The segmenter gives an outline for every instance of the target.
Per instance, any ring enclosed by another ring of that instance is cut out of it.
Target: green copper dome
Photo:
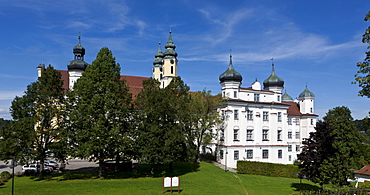
[[[286,93],[286,90],[282,97],[282,101],[293,101],[293,98],[289,95]]]
[[[177,57],[178,55],[176,51],[175,50],[176,46],[175,46],[173,41],[172,40],[172,31],[170,31],[169,39],[168,40],[165,46],[164,58],[170,58]]]
[[[275,87],[279,87],[283,88],[284,84],[284,80],[278,77],[275,72],[274,69],[274,64],[272,64],[272,71],[270,76],[263,82],[264,88]]]
[[[155,58],[157,58],[153,61],[153,65],[155,66],[159,66],[163,64],[162,59],[163,61],[164,54],[162,53],[161,46],[160,48],[161,43],[159,43],[158,50],[156,54],[155,53]]]
[[[306,88],[299,96],[300,97],[315,97],[315,95],[311,92],[308,90],[307,85]]]
[[[242,77],[241,74],[236,71],[235,70],[233,67],[232,61],[232,57],[230,54],[230,61],[228,69],[223,73],[219,76],[219,79],[221,83],[227,81],[233,81],[240,82],[242,81]]]

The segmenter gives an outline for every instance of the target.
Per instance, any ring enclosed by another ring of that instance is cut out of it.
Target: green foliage
[[[354,125],[350,110],[346,107],[336,107],[328,112],[323,118],[324,121],[319,121],[316,126],[316,132],[310,133],[310,137],[304,140],[303,143],[302,151],[298,156],[298,160],[302,163],[298,166],[301,170],[301,174],[307,176],[312,181],[321,185],[326,184],[331,184],[339,186],[349,185],[348,180],[353,178],[353,173],[352,169],[357,169],[362,167],[361,163],[365,163],[362,156],[368,147],[362,143],[364,139],[360,134]]]
[[[221,95],[213,96],[210,91],[203,90],[194,93],[190,93],[190,100],[188,104],[183,106],[187,106],[187,109],[183,111],[183,115],[180,122],[182,123],[185,131],[188,136],[189,144],[193,149],[195,153],[195,161],[199,161],[199,154],[201,146],[206,147],[216,135],[212,130],[215,126],[221,123],[219,115],[216,108],[224,101]]]
[[[135,132],[135,145],[137,146],[138,158],[152,165],[163,164],[168,164],[171,166],[172,163],[178,161],[185,161],[189,156],[189,150],[186,134],[183,130],[181,122],[184,112],[189,101],[189,97],[188,93],[189,87],[184,84],[180,77],[178,77],[173,79],[169,85],[165,89],[160,89],[159,82],[154,79],[148,79],[143,82],[144,87],[142,91],[138,96],[135,102],[135,107],[137,108],[138,112],[134,115],[137,122],[137,129]]]
[[[275,177],[276,177],[297,178],[298,168],[298,167],[293,165],[289,165],[277,164],[260,162],[248,161],[237,161],[237,169],[238,173],[252,175],[261,175]]]
[[[94,161],[98,161],[100,166],[99,172],[99,176],[102,176],[102,172],[104,159],[119,157],[121,153],[126,154],[130,149],[131,142],[130,135],[131,128],[130,123],[131,103],[131,95],[127,86],[124,80],[120,80],[120,65],[116,63],[112,53],[108,48],[102,48],[98,53],[96,58],[91,65],[89,65],[81,78],[77,80],[72,91],[68,92],[69,103],[67,106],[68,123],[66,124],[68,137],[74,151],[71,155],[85,158],[89,158]]]
[[[357,80],[353,83],[357,83],[361,89],[359,92],[359,96],[363,96],[370,97],[370,51],[366,51],[366,56],[363,62],[359,62],[358,61],[357,66],[359,69],[356,75],[355,76],[355,80]],[[366,30],[363,36],[362,41],[363,43],[367,43],[368,45],[367,49],[369,50],[370,48],[370,25]],[[364,20],[366,21],[370,20],[370,11],[369,11],[366,16]]]
[[[16,97],[12,102],[10,111],[14,121],[9,128],[7,128],[4,134],[4,139],[9,146],[3,149],[22,162],[32,159],[41,160],[41,168],[43,169],[46,153],[52,145],[60,140],[60,134],[62,127],[62,109],[64,105],[63,82],[61,79],[61,73],[57,71],[51,66],[48,66],[43,72],[36,82],[34,82],[27,86],[27,89],[22,97]],[[40,173],[40,180],[42,177],[42,173]]]
[[[5,182],[9,180],[11,178],[11,174],[7,171],[3,171],[0,175],[0,184]]]

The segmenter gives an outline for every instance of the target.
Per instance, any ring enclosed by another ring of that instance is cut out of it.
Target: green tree
[[[359,62],[358,61],[357,66],[359,69],[355,75],[355,80],[357,80],[353,83],[357,83],[361,89],[359,92],[359,96],[366,96],[370,98],[370,50],[369,52],[370,46],[370,25],[366,30],[363,36],[362,41],[363,43],[367,43],[368,45],[367,49],[366,56],[363,62]],[[370,11],[369,11],[364,19],[366,21],[370,20]]]
[[[353,173],[351,169],[356,169],[360,168],[361,150],[363,146],[362,142],[364,139],[355,127],[350,110],[346,107],[336,107],[328,112],[323,118],[324,121],[319,121],[316,126],[316,132],[312,132],[309,138],[304,140],[303,144],[302,151],[298,156],[298,160],[302,163],[299,166],[301,170],[301,174],[308,176],[310,180],[321,185],[330,183],[335,185],[342,186],[348,184],[348,179],[353,179]]]
[[[99,177],[102,177],[102,173],[105,159],[112,158],[119,158],[120,154],[125,154],[130,146],[130,128],[131,96],[129,89],[124,80],[120,80],[120,65],[116,63],[115,58],[112,53],[108,48],[102,48],[98,53],[96,58],[90,66],[88,66],[82,77],[77,80],[72,91],[68,93],[69,102],[67,111],[68,111],[69,122],[67,131],[69,132],[70,142],[75,153],[72,155],[84,158],[88,158],[92,161],[97,161],[99,164]]]
[[[188,93],[189,87],[184,84],[180,77],[178,77],[173,79],[169,85],[165,89],[160,89],[159,82],[154,79],[149,79],[143,82],[144,89],[138,96],[135,102],[136,107],[138,112],[135,115],[138,122],[135,140],[139,157],[142,161],[151,164],[153,175],[156,166],[160,164],[168,164],[170,169],[173,162],[186,160],[188,157],[188,147],[185,133],[181,125],[181,117],[189,101],[189,97]]]
[[[217,107],[221,104],[223,100],[221,95],[213,96],[210,91],[203,90],[194,93],[190,93],[191,99],[188,105],[188,109],[183,112],[184,116],[182,118],[183,126],[189,138],[189,145],[194,147],[192,151],[195,153],[195,161],[199,161],[200,148],[203,146],[206,147],[209,143],[215,136],[214,132],[212,131],[214,127],[218,125],[221,121],[219,115],[217,111]]]
[[[60,134],[62,127],[62,115],[64,102],[63,83],[60,72],[56,71],[52,66],[47,67],[40,78],[35,82],[30,84],[22,97],[16,97],[12,102],[10,111],[14,121],[6,134],[4,138],[11,142],[7,149],[15,156],[19,159],[28,157],[35,160],[40,160],[40,170],[44,170],[44,161],[47,153],[53,144],[57,142],[60,138]],[[40,171],[39,179],[43,179],[43,171]]]

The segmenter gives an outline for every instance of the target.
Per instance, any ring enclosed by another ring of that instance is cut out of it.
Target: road
[[[72,159],[68,161],[68,163],[65,168],[65,172],[72,172],[76,171],[80,172],[87,171],[93,171],[98,169],[98,164],[93,162],[90,162],[86,160],[74,159]],[[0,173],[4,171],[9,171],[7,172],[12,173],[12,166],[10,161],[8,164],[7,164],[2,161],[0,163]],[[23,166],[20,165],[16,166],[14,171],[16,175],[19,174],[21,174],[22,167]],[[60,163],[58,163],[59,165],[60,167]]]

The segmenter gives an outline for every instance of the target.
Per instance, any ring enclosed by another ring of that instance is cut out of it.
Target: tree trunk
[[[101,178],[102,176],[102,174],[104,166],[104,160],[100,159],[99,160],[99,165],[98,178]]]

